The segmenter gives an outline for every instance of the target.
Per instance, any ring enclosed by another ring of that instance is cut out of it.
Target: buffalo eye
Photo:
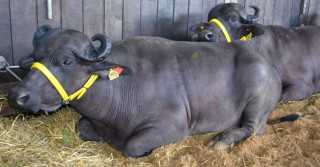
[[[66,65],[71,65],[72,64],[72,60],[70,59],[68,59],[64,61],[63,64]]]
[[[239,21],[237,20],[239,19],[235,16],[233,17],[231,17],[230,21],[233,22]]]

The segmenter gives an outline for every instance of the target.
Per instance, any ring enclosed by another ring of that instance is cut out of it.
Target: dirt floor
[[[70,108],[65,108],[48,116],[44,115],[38,116],[30,116],[20,115],[13,117],[0,117],[0,167],[5,166],[81,166],[168,166],[178,167],[183,166],[189,167],[198,166],[225,166],[229,167],[240,166],[278,166],[295,166],[300,167],[305,166],[320,167],[320,95],[316,95],[307,100],[299,102],[295,102],[285,105],[279,105],[270,117],[270,121],[285,115],[296,112],[302,113],[302,118],[294,122],[289,122],[267,126],[266,134],[262,136],[254,136],[243,142],[234,145],[233,149],[226,151],[213,151],[206,148],[207,144],[216,133],[188,137],[185,141],[178,143],[166,145],[156,149],[148,156],[136,159],[123,157],[120,152],[114,150],[105,143],[91,142],[83,142],[79,137],[74,127],[80,116]]]

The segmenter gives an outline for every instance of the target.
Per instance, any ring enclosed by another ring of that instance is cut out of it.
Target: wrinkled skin
[[[77,31],[62,29],[50,29],[42,34],[32,54],[34,58],[43,57],[39,61],[48,68],[59,81],[69,95],[80,88],[93,73],[100,76],[88,90],[81,99],[70,102],[70,106],[83,116],[77,126],[81,138],[86,141],[105,141],[114,148],[121,151],[124,156],[137,157],[143,156],[159,146],[184,140],[187,136],[217,131],[237,126],[238,128],[228,129],[214,137],[209,145],[216,149],[224,149],[251,136],[252,134],[261,135],[265,133],[265,126],[268,117],[275,107],[280,97],[281,87],[280,78],[276,72],[263,57],[243,47],[241,43],[226,44],[220,43],[206,43],[180,42],[154,37],[135,37],[114,43],[111,50],[106,55],[101,55],[105,47],[101,46],[100,49],[95,49],[89,39],[83,34]],[[37,113],[39,109],[52,111],[62,105],[62,100],[55,89],[38,69],[32,69],[20,84],[11,90],[8,99],[10,105]],[[120,77],[112,81],[108,79],[108,72],[114,65],[119,66],[124,70]],[[94,60],[94,56],[105,59]]]
[[[207,15],[209,16],[208,20],[212,18],[217,18],[224,25],[228,32],[232,41],[237,40],[251,32],[253,32],[255,37],[251,40],[244,43],[249,49],[257,52],[266,58],[273,67],[274,67],[281,77],[283,90],[281,98],[285,104],[289,101],[293,101],[306,99],[315,93],[320,93],[320,49],[318,45],[320,42],[320,27],[314,26],[310,27],[310,26],[295,28],[287,28],[279,26],[265,26],[258,24],[248,24],[240,19],[233,23],[229,18],[240,18],[235,8],[231,7],[226,4],[224,10],[211,9],[218,12]],[[190,28],[196,33],[192,39],[196,41],[217,42],[222,42],[226,40],[219,27],[214,23],[201,23]],[[200,29],[202,25],[204,29]],[[236,6],[241,6],[237,4]]]

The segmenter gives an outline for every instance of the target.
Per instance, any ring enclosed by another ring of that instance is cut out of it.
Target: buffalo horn
[[[96,41],[97,40],[101,42],[99,43],[101,43],[99,48],[98,49],[98,56],[95,58],[98,60],[100,60],[107,56],[108,52],[109,53],[111,49],[111,43],[108,37],[102,34],[98,34],[94,35],[91,39],[92,41]]]
[[[250,7],[254,9],[255,11],[254,15],[248,15],[244,9],[239,11],[238,11],[240,16],[243,19],[248,23],[250,24],[256,22],[261,19],[262,15],[262,13],[261,9],[257,6],[251,5]]]
[[[254,9],[255,11],[254,15],[249,15],[250,19],[251,17],[252,22],[256,22],[261,19],[262,15],[262,13],[261,9],[257,6],[251,5],[250,7]]]

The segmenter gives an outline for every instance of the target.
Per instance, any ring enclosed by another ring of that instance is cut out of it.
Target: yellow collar
[[[77,91],[73,94],[69,96],[59,82],[53,75],[45,66],[38,62],[36,62],[32,65],[31,69],[36,68],[42,72],[48,79],[53,85],[56,89],[62,98],[64,103],[69,105],[69,101],[71,101],[75,98],[79,99],[83,96],[86,91],[94,82],[98,77],[98,75],[92,75],[84,85],[84,86]]]
[[[227,31],[223,25],[219,20],[215,19],[211,19],[209,22],[209,24],[213,22],[217,24],[220,28],[224,35],[228,43],[231,42],[230,36],[229,35]]]
[[[209,22],[209,24],[213,22],[217,24],[223,33],[228,43],[232,42],[231,41],[230,37],[227,31],[223,25],[219,20],[215,19],[211,19]],[[250,35],[244,36],[241,38],[239,39],[245,41],[247,40],[250,40],[252,37],[252,33],[248,34]]]

